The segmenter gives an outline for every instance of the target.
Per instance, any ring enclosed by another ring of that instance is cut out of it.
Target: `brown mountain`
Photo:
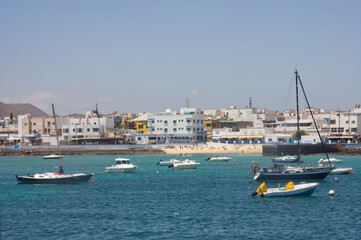
[[[45,117],[49,116],[47,113],[38,108],[31,104],[27,103],[7,104],[0,102],[0,118],[3,117],[9,117],[12,112],[13,115],[16,119],[18,115],[31,114],[32,117]]]

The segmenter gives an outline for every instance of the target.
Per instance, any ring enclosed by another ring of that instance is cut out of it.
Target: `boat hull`
[[[335,175],[350,174],[352,172],[352,168],[337,168],[333,170],[332,170],[330,174],[331,175]]]
[[[108,173],[132,173],[136,171],[136,167],[132,168],[106,168],[105,172],[106,171]]]
[[[71,184],[84,182],[88,182],[93,175],[94,174],[70,174],[66,176],[46,178],[38,178],[33,175],[20,176],[16,175],[17,180],[19,185],[20,184]]]
[[[198,163],[194,164],[173,164],[173,169],[178,170],[196,169],[200,164]]]
[[[59,155],[47,155],[49,156],[44,156],[43,159],[59,159],[60,157],[63,158],[65,157],[62,155],[59,157]]]
[[[232,159],[230,158],[209,158],[211,159],[207,159],[206,161],[213,162],[226,162]]]
[[[330,172],[330,170],[325,171],[305,172],[290,173],[286,172],[282,173],[256,173],[254,177],[254,180],[259,181],[294,181],[315,180],[322,180],[327,177],[327,176]]]
[[[263,193],[263,196],[266,197],[288,197],[305,196],[309,196],[313,194],[318,185],[318,183],[306,183],[308,184],[303,184],[295,185],[294,189],[292,190],[286,190],[283,188],[271,188],[266,191],[268,192]]]

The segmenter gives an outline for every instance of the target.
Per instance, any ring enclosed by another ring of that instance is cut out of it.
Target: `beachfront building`
[[[341,111],[337,111],[330,113],[330,133],[328,139],[332,142],[344,142],[348,143],[359,142],[361,134],[361,105],[357,105],[352,111],[347,111],[345,112]]]
[[[19,135],[23,140],[24,144],[34,145],[45,144],[49,144],[53,145],[56,144],[56,132],[54,118],[50,117],[38,117],[34,118],[29,114],[24,115],[18,115]],[[64,118],[56,118],[57,127],[59,134],[62,125],[67,123],[69,121]]]
[[[212,136],[212,140],[216,142],[235,143],[233,144],[240,143],[249,143],[251,144],[256,143],[260,143],[264,142],[266,133],[270,134],[273,133],[272,129],[250,127],[248,128],[242,128],[236,131],[233,130],[235,129],[229,128],[225,128],[213,129]]]
[[[87,112],[85,118],[72,118],[68,119],[68,123],[61,126],[62,130],[62,135],[61,140],[67,141],[78,142],[85,142],[98,141],[101,137],[105,137],[107,129],[114,129],[114,118],[110,117],[106,118],[106,117],[99,118],[92,112]]]
[[[148,133],[148,113],[144,114],[140,114],[140,116],[132,120],[129,121],[132,122],[134,123],[135,131],[136,129],[137,133],[144,134]]]
[[[204,127],[204,117],[201,112],[200,108],[194,108],[184,107],[178,112],[167,109],[163,112],[148,115],[148,133],[153,134],[164,135],[164,142],[169,143],[183,143],[202,142],[206,142],[206,131]]]
[[[204,126],[207,131],[207,137],[210,138],[212,137],[212,133],[213,129],[221,128],[220,127],[220,119],[213,119],[209,117],[208,118],[204,120]]]

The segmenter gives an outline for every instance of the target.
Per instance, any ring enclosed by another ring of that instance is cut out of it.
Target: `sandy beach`
[[[258,153],[261,154],[262,152],[262,145],[251,144],[241,145],[237,145],[217,143],[211,143],[195,145],[184,145],[168,147],[161,149],[167,154],[174,154],[178,155],[183,154],[181,155],[188,154],[186,155],[199,154],[231,154],[229,153],[238,154]]]

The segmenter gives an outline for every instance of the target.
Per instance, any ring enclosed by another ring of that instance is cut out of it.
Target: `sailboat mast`
[[[313,114],[307,97],[302,83],[301,78],[300,78],[297,73],[297,77],[298,79],[303,92],[307,105],[310,111],[313,122],[315,125],[316,130],[318,134],[320,141],[322,145],[323,151],[325,154],[328,160],[330,167],[331,165],[331,161],[330,163],[329,157],[327,151],[327,150],[323,141],[320,133],[316,122]]]
[[[297,132],[296,134],[298,142],[298,157],[300,160],[300,135],[299,120],[300,120],[299,113],[299,106],[298,89],[298,72],[299,71],[295,70],[296,89],[296,101],[297,117]]]
[[[60,144],[57,130],[56,117],[55,113],[54,104],[52,104],[52,108],[54,121],[56,134],[57,143],[58,147],[58,151],[60,163],[62,170],[63,168],[61,153]]]

